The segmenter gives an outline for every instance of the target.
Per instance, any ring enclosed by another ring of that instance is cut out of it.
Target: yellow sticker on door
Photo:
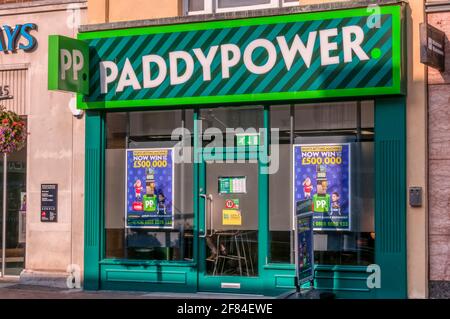
[[[222,212],[222,224],[224,225],[228,225],[241,226],[242,224],[241,210],[228,209],[223,209]]]

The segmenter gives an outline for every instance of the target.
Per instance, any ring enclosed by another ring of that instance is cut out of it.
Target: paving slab
[[[6,282],[0,282],[0,299],[272,299],[261,295],[227,294],[211,293],[173,293],[141,292],[109,291],[85,291],[81,289],[63,289],[50,287],[30,285],[19,284],[15,282],[10,283]]]

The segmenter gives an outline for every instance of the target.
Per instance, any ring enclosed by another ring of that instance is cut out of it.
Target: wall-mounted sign
[[[57,222],[58,212],[58,184],[41,184],[41,222]]]
[[[89,49],[87,44],[83,41],[78,40],[62,36],[53,35],[49,36],[48,61],[48,89],[66,91],[84,94],[89,94]]]
[[[294,217],[295,223],[295,244],[296,266],[296,272],[299,285],[305,282],[312,280],[314,277],[314,247],[313,224],[312,199],[306,199],[308,200],[297,201],[296,212]]]
[[[380,24],[373,24],[373,14],[364,8],[323,12],[291,14],[287,15],[138,28],[81,33],[78,38],[89,43],[90,55],[89,95],[79,98],[78,107],[82,109],[99,109],[124,107],[208,104],[212,103],[296,100],[320,98],[401,94],[402,6],[385,6],[380,8]]]
[[[294,207],[296,207],[298,202],[304,200],[312,200],[313,208],[313,224],[314,230],[333,231],[349,231],[351,227],[350,166],[350,144],[319,144],[315,145],[306,144],[302,145],[294,145],[294,179],[295,183],[294,192]]]
[[[426,23],[421,23],[420,26],[421,53],[421,63],[437,69],[442,72],[446,71],[445,70],[445,46],[446,36],[444,32]]]
[[[246,185],[246,177],[244,176],[240,176],[236,177],[219,177],[218,182],[218,193],[221,194],[243,194],[247,192]]]
[[[27,23],[25,24],[18,24],[13,27],[12,26],[4,25],[2,29],[0,29],[0,50],[4,52],[9,52],[14,53],[18,50],[22,50],[26,52],[32,51],[37,45],[37,39],[33,36],[31,31],[37,30],[37,25],[33,23]]]
[[[131,228],[151,228],[172,229],[174,226],[174,213],[173,209],[174,199],[174,174],[173,149],[162,148],[160,149],[139,149],[127,150],[126,155],[126,208],[125,213],[126,227]]]

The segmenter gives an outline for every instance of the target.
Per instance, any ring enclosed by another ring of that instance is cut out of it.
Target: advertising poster
[[[313,225],[312,200],[302,200],[297,203],[296,216],[296,259],[298,282],[301,284],[314,278],[314,256],[313,233]]]
[[[297,202],[302,200],[311,199],[313,206],[313,226],[314,230],[330,231],[349,231],[351,224],[350,178],[350,144],[320,144],[314,145],[294,145],[294,179],[295,183],[294,198],[294,207],[296,207]]]
[[[131,228],[147,228],[172,229],[174,217],[173,212],[173,203],[174,195],[173,191],[174,175],[173,149],[133,149],[126,152],[126,212],[126,227]]]

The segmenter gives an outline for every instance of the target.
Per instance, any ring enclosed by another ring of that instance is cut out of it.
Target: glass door
[[[259,206],[259,165],[255,157],[252,161],[249,153],[245,155],[251,162],[241,163],[218,163],[205,157],[200,170],[200,199],[199,212],[200,274],[199,285],[200,290],[209,291],[223,290],[237,293],[258,291],[259,259],[259,222],[260,214],[263,208]]]
[[[262,125],[263,108],[258,107],[250,108],[221,108],[201,110],[200,114],[202,138],[201,160],[199,166],[198,220],[199,266],[199,291],[260,294],[262,286],[260,278],[263,264],[261,260],[265,254],[261,239],[267,235],[267,231],[261,231],[260,222],[267,218],[267,207],[258,203],[263,191],[261,186],[260,167],[258,148],[252,148],[237,141],[244,136],[255,136]],[[245,130],[254,129],[253,134],[238,132],[236,128]]]

